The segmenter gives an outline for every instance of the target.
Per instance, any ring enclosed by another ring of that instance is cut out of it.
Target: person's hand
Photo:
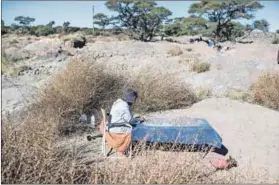
[[[140,121],[143,121],[141,122],[145,121],[145,118],[143,116],[140,116]]]

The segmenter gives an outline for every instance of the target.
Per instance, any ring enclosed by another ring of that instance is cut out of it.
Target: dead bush
[[[58,176],[63,176],[61,170],[65,169],[70,171],[72,160],[66,157],[65,160],[70,160],[69,166],[64,166],[68,163],[61,164],[61,160],[52,155],[54,151],[53,146],[58,136],[69,132],[69,127],[76,129],[73,131],[77,132],[77,120],[74,119],[80,112],[93,111],[97,109],[111,105],[115,97],[119,96],[118,91],[123,89],[119,86],[122,82],[117,77],[107,74],[102,71],[102,67],[94,63],[90,64],[86,62],[78,61],[74,61],[68,65],[66,69],[59,74],[55,75],[48,85],[42,89],[39,95],[39,101],[33,104],[29,107],[25,116],[21,123],[11,121],[3,120],[2,135],[2,183],[59,183]]]
[[[172,56],[178,56],[182,54],[183,54],[183,52],[179,46],[173,46],[168,49],[168,54]]]
[[[200,73],[205,72],[210,70],[210,64],[205,62],[192,62],[190,65],[190,70],[195,72]]]
[[[234,89],[230,90],[229,92],[227,92],[226,96],[230,98],[235,100],[239,100],[243,101],[250,102],[251,97],[249,89]]]
[[[137,89],[139,93],[139,98],[135,106],[136,111],[143,112],[157,111],[177,108],[186,107],[191,105],[197,101],[195,94],[192,90],[189,85],[181,83],[178,79],[168,74],[157,74],[146,70],[142,70],[129,84]]]
[[[279,44],[279,38],[277,37],[272,40],[272,44]]]
[[[274,109],[279,110],[279,76],[278,72],[266,72],[258,78],[256,82],[252,85],[251,89],[251,93],[252,101],[255,103]]]

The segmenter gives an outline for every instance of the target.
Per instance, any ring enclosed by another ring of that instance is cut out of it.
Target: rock
[[[31,56],[28,51],[27,51],[23,49],[19,49],[15,47],[13,47],[6,49],[5,52],[6,57],[8,61],[17,61],[27,59],[29,59]]]
[[[34,72],[35,76],[36,75],[40,74],[40,70],[38,69],[37,68]]]
[[[78,35],[74,37],[71,39],[71,46],[75,48],[81,48],[85,46],[86,42],[86,38],[85,37],[81,35]]]
[[[95,116],[92,114],[90,121],[91,126],[94,128],[95,128],[96,124],[95,120]]]
[[[82,114],[79,119],[80,122],[87,122],[88,119],[87,116],[88,115]]]

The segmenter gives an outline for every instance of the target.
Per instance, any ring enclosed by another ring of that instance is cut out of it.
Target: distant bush
[[[205,72],[210,70],[210,64],[205,62],[192,62],[190,65],[190,70],[195,72],[200,73]]]
[[[54,34],[54,29],[52,27],[46,26],[42,26],[38,27],[35,31],[35,35],[40,36],[47,36],[51,34]]]
[[[234,89],[230,90],[228,93],[227,91],[226,97],[236,100],[242,100],[240,101],[250,102],[251,100],[251,94],[249,90],[245,89]]]
[[[9,37],[8,40],[10,44],[14,44],[19,43],[17,39],[17,37]]]
[[[274,40],[272,42],[272,44],[279,44],[279,38],[278,37],[274,38]]]
[[[212,96],[212,89],[208,87],[199,87],[195,89],[195,93],[198,100],[200,101],[204,99],[209,98]]]
[[[5,73],[7,69],[7,62],[5,57],[3,56],[1,56],[1,74]]]
[[[172,56],[177,56],[183,54],[183,52],[180,47],[176,46],[173,46],[168,49],[168,54],[170,54]]]
[[[278,72],[266,72],[258,78],[256,82],[252,85],[251,89],[251,93],[252,101],[255,103],[274,109],[279,110],[279,76]]]

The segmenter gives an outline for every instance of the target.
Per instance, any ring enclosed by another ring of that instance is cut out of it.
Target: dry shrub
[[[210,70],[210,64],[205,62],[192,62],[190,65],[190,70],[195,72],[200,73],[205,72]]]
[[[88,115],[93,115],[98,116],[98,112],[101,107],[108,109],[116,98],[122,95],[124,83],[123,79],[118,76],[104,72],[104,68],[100,65],[95,63],[91,64],[88,62],[77,60],[70,63],[65,70],[53,77],[53,79],[40,94],[42,101],[46,105],[50,106],[51,109],[62,111],[61,116],[63,120],[59,130],[61,134],[69,134],[78,130],[82,131],[88,127],[82,128],[84,124],[77,124],[79,116],[84,113]]]
[[[97,179],[97,183],[114,184],[192,184],[203,183],[207,184],[212,183],[243,183],[268,182],[262,174],[260,180],[255,172],[251,171],[251,174],[240,172],[233,168],[232,171],[216,171],[207,160],[203,158],[203,153],[199,152],[190,152],[187,150],[178,152],[173,150],[165,151],[161,151],[150,148],[152,149],[141,152],[136,151],[135,157],[131,159],[122,159],[118,160],[112,159],[107,159],[104,163],[104,167],[99,168],[99,176],[94,178]]]
[[[251,90],[251,97],[253,102],[273,109],[279,110],[279,76],[278,72],[274,71],[276,72],[266,72],[258,78],[256,82],[252,85]]]
[[[272,44],[279,44],[279,38],[277,37],[272,40]]]
[[[232,89],[231,91],[227,92],[226,97],[228,97],[235,100],[238,100],[250,102],[250,96],[251,98],[250,91],[247,89]]]
[[[7,70],[7,61],[5,57],[6,56],[1,56],[1,74],[5,73]]]
[[[73,159],[66,156],[64,156],[68,163],[64,162],[52,154],[56,152],[53,148],[59,133],[66,133],[72,126],[76,130],[77,121],[73,117],[84,111],[93,111],[101,106],[104,107],[111,104],[114,97],[119,95],[115,90],[122,89],[119,85],[120,83],[119,79],[115,76],[110,75],[103,72],[101,67],[96,64],[89,65],[88,63],[80,61],[74,61],[69,64],[65,70],[53,77],[49,84],[40,92],[39,101],[31,105],[28,109],[21,123],[7,120],[3,120],[2,135],[2,183],[59,183],[58,179],[64,175],[69,176],[69,174],[63,174],[66,170],[71,171]],[[75,181],[67,181],[72,184]]]
[[[197,101],[195,94],[192,90],[189,85],[182,83],[177,79],[173,76],[168,74],[157,74],[153,72],[146,70],[142,70],[135,78],[135,79],[130,82],[131,86],[135,87],[139,93],[139,98],[136,103],[135,107],[137,112],[145,112],[165,110],[177,108],[186,107],[191,105]]]
[[[199,87],[195,89],[195,93],[198,100],[201,100],[212,97],[212,88],[208,87]]]
[[[191,48],[186,48],[186,51],[190,52],[194,50]]]
[[[182,54],[183,54],[183,53],[182,49],[178,46],[173,46],[168,49],[168,54],[172,56],[178,56]]]
[[[198,58],[200,57],[195,53],[186,53],[188,54],[184,54],[180,56],[179,63],[188,64],[194,62],[198,62],[199,60]]]
[[[104,68],[100,65],[93,62],[91,63],[77,60],[70,63],[61,73],[54,75],[50,82],[39,92],[39,101],[29,106],[23,119],[18,122],[11,120],[3,120],[2,133],[2,183],[9,183],[89,183],[97,181],[91,179],[92,175],[97,169],[77,163],[74,154],[69,153],[61,154],[57,154],[57,149],[53,147],[63,133],[67,135],[71,132],[77,132],[79,123],[77,119],[81,113],[91,114],[92,112],[96,113],[101,107],[108,109],[114,101],[122,95],[123,88],[126,83],[124,79],[112,74],[104,72]],[[139,106],[137,110],[146,111],[174,108],[192,104],[195,100],[195,96],[188,88],[182,87],[169,76],[161,76],[143,75],[133,82],[140,94]],[[95,172],[94,178],[99,173]]]

